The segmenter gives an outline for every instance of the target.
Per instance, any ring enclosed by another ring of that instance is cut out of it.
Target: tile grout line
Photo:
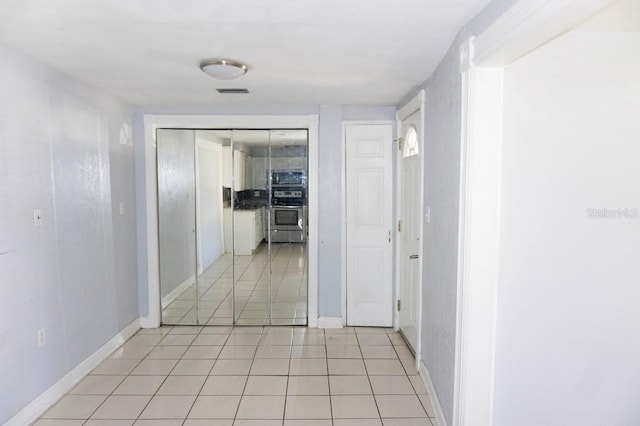
[[[85,422],[88,422],[98,409],[112,396],[118,396],[113,394],[117,388],[116,387],[111,393],[95,411],[89,416]],[[123,381],[130,377],[132,372],[146,359],[149,354],[145,355],[136,365],[125,377]],[[134,424],[136,420],[137,421],[155,395],[155,392],[149,399],[138,415],[137,415],[135,420],[134,418]],[[161,336],[160,340],[154,345],[154,349],[158,347],[159,344],[168,334]],[[166,379],[166,376],[156,391],[160,388]],[[128,340],[129,341],[134,337],[138,335],[137,333]],[[152,349],[149,353],[150,353],[154,350]]]
[[[325,360],[327,375],[327,379],[328,383],[330,382],[329,377],[330,377],[329,362],[327,347],[327,338],[326,333],[324,329],[322,329],[323,341],[326,355]],[[330,411],[330,416],[332,424],[334,423],[333,402],[332,404],[331,391],[329,387],[329,394],[328,398]]]
[[[143,420],[140,417],[155,397],[158,396],[158,392],[166,382],[170,376],[172,371],[174,371],[179,362],[177,359],[175,364],[169,371],[162,382],[151,396],[149,400],[145,406],[140,412],[134,422],[134,423],[139,420]],[[157,348],[160,344],[167,336],[171,335],[171,331],[175,330],[175,327],[161,339],[155,347]],[[189,347],[192,345],[193,341],[187,346]],[[146,355],[143,360],[147,359]],[[180,334],[175,334],[178,335]],[[195,399],[194,402],[195,404]]]
[[[362,352],[362,347],[359,336],[355,328],[354,332],[356,336],[356,339],[358,343],[358,348],[362,357],[363,363],[367,377],[367,379],[371,391],[371,395],[375,405],[376,405],[376,409],[378,413],[378,418],[381,424],[383,423],[379,406],[377,399],[376,399],[372,383],[371,382],[369,371],[366,364],[363,351]]]
[[[184,425],[188,419],[198,399],[201,395],[202,390],[207,382],[209,376],[210,377],[214,367],[218,360],[220,355],[228,340],[231,333],[229,333],[216,357],[213,363],[209,372],[205,377],[205,379],[194,399],[189,409],[186,414],[184,419],[182,423]],[[204,328],[199,331],[198,336],[202,335]],[[197,337],[189,346],[190,349],[197,338]],[[188,348],[186,352],[184,353],[188,352]],[[203,334],[206,335],[208,334]]]

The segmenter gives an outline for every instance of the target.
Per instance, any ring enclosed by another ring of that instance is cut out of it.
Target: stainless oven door
[[[271,221],[270,242],[301,243],[305,241],[305,229],[304,208],[300,206],[272,206],[270,214]]]
[[[302,212],[303,208],[299,206],[274,206],[271,210],[271,228],[281,230],[302,230],[303,222]]]

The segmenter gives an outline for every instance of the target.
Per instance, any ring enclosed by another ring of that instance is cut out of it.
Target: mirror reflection
[[[270,324],[303,325],[307,323],[307,240],[308,218],[307,187],[307,130],[213,130],[161,129],[157,132],[158,195],[159,207],[162,322],[166,324],[257,325]]]

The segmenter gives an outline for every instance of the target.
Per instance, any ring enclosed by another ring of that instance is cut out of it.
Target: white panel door
[[[354,326],[391,326],[393,313],[392,282],[392,248],[391,237],[392,215],[392,125],[353,125],[346,126],[346,237],[347,245],[346,268],[347,324]]]
[[[412,348],[414,352],[419,352],[420,303],[421,298],[420,285],[420,267],[419,250],[421,226],[421,207],[420,203],[422,187],[421,183],[420,146],[419,139],[421,132],[420,110],[402,121],[403,147],[400,157],[400,172],[399,183],[401,200],[399,214],[401,225],[399,244],[400,291],[399,298],[400,302],[399,325],[401,331]]]

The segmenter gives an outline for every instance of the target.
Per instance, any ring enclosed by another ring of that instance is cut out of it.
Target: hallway
[[[66,425],[152,425],[156,426],[191,425],[329,426],[368,425],[433,425],[429,417],[433,415],[421,377],[415,373],[414,361],[401,336],[391,329],[371,328],[313,329],[298,327],[210,327],[177,326],[141,330],[84,379],[36,422],[37,426]]]

